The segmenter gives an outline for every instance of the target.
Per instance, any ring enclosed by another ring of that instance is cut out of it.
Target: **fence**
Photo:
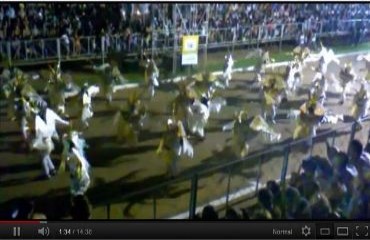
[[[153,31],[153,34],[145,38],[140,33],[132,34],[129,39],[121,35],[106,36],[98,37],[92,36],[82,37],[78,39],[50,38],[46,39],[30,40],[0,41],[0,53],[3,59],[12,60],[15,65],[25,65],[37,62],[47,62],[60,60],[62,61],[99,58],[104,62],[107,52],[112,50],[128,54],[138,54],[144,51],[152,53],[162,53],[171,52],[178,55],[181,47],[181,36],[186,33],[182,31],[166,33],[162,31]],[[277,43],[281,46],[283,41],[297,40],[297,37],[308,29],[311,29],[317,33],[317,37],[323,37],[331,35],[340,35],[352,33],[357,22],[362,22],[364,26],[370,26],[370,19],[353,19],[351,20],[341,20],[314,22],[307,24],[300,23],[284,24],[277,24],[246,26],[241,26],[237,28],[218,28],[208,29],[208,34],[201,30],[191,33],[200,35],[200,49],[208,49],[224,47],[231,47],[243,45],[258,45],[261,43]],[[369,31],[365,29],[363,37],[367,36]]]
[[[299,171],[303,157],[298,157],[297,152],[291,150],[303,147],[308,139],[301,139],[283,144],[279,144],[249,155],[245,159],[230,161],[226,161],[222,164],[181,177],[177,179],[171,180],[152,187],[123,196],[120,200],[120,203],[115,205],[108,204],[105,209],[107,218],[118,218],[111,213],[113,213],[129,211],[130,207],[138,203],[140,204],[140,209],[136,213],[136,218],[140,218],[151,219],[172,217],[176,214],[180,214],[176,218],[192,218],[195,214],[198,208],[210,203],[223,205],[226,208],[233,201],[244,201],[254,198],[260,187],[269,180],[276,179],[284,183],[289,177],[291,173]],[[308,153],[308,158],[313,152],[314,148],[323,147],[321,142],[323,137],[326,141],[330,139],[329,144],[333,145],[337,143],[339,136],[342,144],[348,143],[355,138],[356,132],[356,123],[351,124],[346,124],[320,133],[315,137],[315,141]],[[370,133],[366,140],[370,139]],[[185,206],[179,203],[187,203]]]

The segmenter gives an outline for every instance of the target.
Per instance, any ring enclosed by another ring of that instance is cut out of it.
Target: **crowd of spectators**
[[[350,219],[354,220],[363,219],[370,219],[370,141],[365,148],[358,140],[352,140],[348,154],[338,151],[334,148],[328,147],[328,156],[325,158],[315,156],[302,162],[301,172],[293,174],[285,187],[274,181],[267,182],[266,187],[259,190],[257,195],[258,203],[254,206],[250,208],[238,210],[230,208],[226,212],[225,217],[219,217],[217,212],[214,207],[209,205],[204,208],[201,214],[196,215],[196,219],[208,220],[225,219],[315,219]]]
[[[103,4],[91,3],[9,3],[0,5],[0,40],[31,39],[61,37],[66,34],[70,39],[75,40],[82,36],[98,36],[106,33],[110,35],[120,34],[128,38],[134,33],[141,33],[148,35],[151,26],[170,34],[173,27],[172,10],[175,4],[142,4],[120,3]],[[257,34],[255,26],[263,24],[268,26],[266,32],[278,32],[274,26],[281,24],[287,24],[285,31],[293,31],[296,23],[305,24],[307,29],[317,29],[317,21],[327,21],[325,28],[336,28],[337,20],[358,19],[370,19],[370,7],[369,3],[347,4],[336,3],[324,4],[313,4],[270,3],[260,4],[255,3],[239,4],[211,4],[209,23],[209,27],[214,29],[229,28],[235,29],[235,33],[240,36]],[[205,11],[207,4],[197,4],[197,8],[189,8],[184,4],[180,4],[179,11],[180,13],[176,23],[177,27],[184,26],[196,28],[200,31],[204,30],[206,17]],[[246,26],[250,27],[250,30],[246,30]]]
[[[55,38],[60,38],[60,54],[65,57],[76,56],[82,54],[102,54],[102,39],[105,53],[111,50],[128,53],[140,53],[153,46],[160,48],[173,46],[173,33],[176,28],[178,40],[180,46],[182,34],[195,33],[200,35],[200,42],[205,44],[207,28],[207,4],[178,4],[176,8],[177,16],[175,22],[172,14],[175,4],[154,4],[112,3],[108,4],[86,3],[8,3],[0,5],[0,57],[4,57],[10,51],[11,59],[30,59],[42,57],[56,57],[59,51]],[[283,35],[285,39],[296,39],[298,44],[302,38],[307,45],[315,45],[318,31],[331,32],[350,32],[351,42],[356,44],[369,35],[369,22],[343,22],[343,20],[356,19],[370,19],[370,4],[366,3],[350,4],[313,4],[268,3],[224,4],[210,4],[210,15],[208,19],[208,44],[213,45],[223,42],[245,42],[257,38],[263,41],[279,41]],[[156,33],[154,43],[152,37],[153,29]],[[43,41],[31,41],[37,39],[47,39]],[[6,43],[11,43],[10,50]]]

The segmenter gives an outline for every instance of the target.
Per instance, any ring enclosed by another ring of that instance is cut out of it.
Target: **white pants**
[[[44,170],[46,176],[50,177],[50,175],[51,171],[55,170],[55,168],[52,162],[49,154],[48,153],[44,153],[46,154],[43,154],[42,159],[42,163]]]
[[[149,92],[150,97],[154,97],[155,93],[155,86],[154,85],[150,85],[148,90]]]
[[[170,174],[171,178],[172,177],[178,176],[177,175],[179,171],[178,169],[178,165],[179,157],[176,155],[168,165],[167,168],[167,173]]]
[[[75,196],[80,195],[84,195],[88,189],[90,184],[90,178],[88,174],[89,173],[83,172],[82,175],[83,176],[79,179],[74,175],[71,176],[71,183],[70,190],[72,195]]]
[[[343,101],[344,102],[346,98],[347,93],[349,89],[348,88],[348,84],[346,84],[343,88],[342,92],[341,101]]]
[[[29,140],[28,139],[29,134],[28,136],[29,131],[28,122],[25,116],[23,116],[21,120],[21,124],[22,134],[25,141]]]

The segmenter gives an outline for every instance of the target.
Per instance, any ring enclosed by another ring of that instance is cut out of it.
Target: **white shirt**
[[[36,115],[35,122],[35,126],[36,136],[52,137],[55,133],[56,135],[56,123],[67,125],[69,124],[69,122],[64,120],[58,116],[55,112],[50,109],[46,109],[46,122],[38,115]]]

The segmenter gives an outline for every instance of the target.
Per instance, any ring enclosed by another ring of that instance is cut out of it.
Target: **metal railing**
[[[112,209],[114,204],[109,204],[105,205],[106,215],[108,219],[117,217],[112,217],[112,212],[125,212],[125,209],[137,203],[141,204],[145,203],[140,213],[135,217],[142,218],[168,218],[185,211],[185,212],[178,217],[187,218],[192,218],[196,213],[196,209],[210,203],[215,202],[221,203],[226,208],[229,206],[231,201],[246,201],[255,197],[261,186],[269,180],[278,180],[283,184],[291,173],[299,171],[303,158],[298,159],[291,150],[299,148],[304,146],[308,139],[301,139],[294,141],[275,145],[263,150],[253,153],[242,159],[230,161],[226,160],[222,163],[211,167],[181,176],[175,179],[167,181],[151,187],[122,196],[119,202],[115,204],[116,209]],[[319,144],[318,139],[324,137],[331,140],[328,144],[334,145],[338,137],[345,138],[348,143],[355,138],[357,123],[353,123],[327,130],[320,133],[314,138],[314,143],[307,153],[307,157],[311,156],[314,148]],[[209,189],[207,194],[201,190],[207,188],[207,184],[215,189]],[[179,207],[180,202],[187,202],[186,206]],[[161,213],[164,204],[166,213]],[[157,204],[160,199],[162,201],[162,205]],[[268,165],[269,160],[274,164]],[[124,218],[124,213],[120,218]],[[171,212],[169,216],[167,212]]]
[[[77,39],[48,38],[46,39],[28,40],[0,41],[0,53],[4,59],[12,60],[15,65],[27,64],[40,61],[49,61],[81,59],[92,58],[101,58],[103,62],[109,51],[112,50],[124,53],[140,54],[144,51],[156,53],[162,53],[168,51],[174,51],[179,52],[181,48],[181,36],[186,33],[178,30],[175,35],[172,31],[167,36],[160,30],[152,32],[154,33],[145,39],[142,34],[138,33],[132,34],[130,38],[119,35],[97,37],[93,36],[81,37]],[[208,34],[204,35],[201,30],[192,34],[200,34],[200,49],[205,49],[246,45],[258,45],[262,43],[273,43],[279,42],[280,46],[285,41],[298,40],[299,34],[306,31],[308,24],[296,23],[291,23],[287,24],[278,24],[260,25],[242,26],[238,28],[216,28],[208,29]],[[317,34],[317,38],[333,35],[349,34],[357,22],[363,22],[363,26],[370,26],[370,19],[354,19],[350,20],[321,21],[310,24],[309,28],[314,30]],[[369,34],[368,30],[364,32]]]

